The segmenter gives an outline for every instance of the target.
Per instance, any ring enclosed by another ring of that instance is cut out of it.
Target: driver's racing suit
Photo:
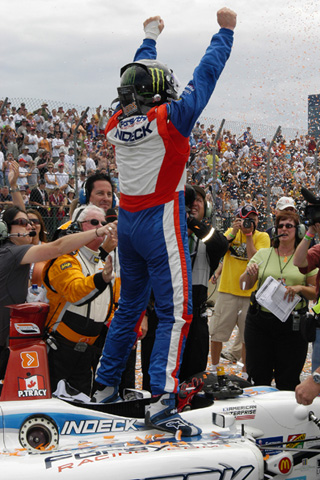
[[[222,28],[212,39],[206,52],[179,100],[152,108],[146,114],[120,119],[122,111],[116,112],[110,120],[105,131],[108,140],[114,145],[121,193],[118,223],[119,256],[121,269],[121,295],[118,309],[111,324],[97,373],[96,380],[102,384],[113,386],[119,385],[121,374],[136,337],[137,329],[142,319],[149,299],[151,286],[155,297],[155,307],[159,322],[149,369],[152,393],[177,392],[179,367],[192,316],[191,266],[188,248],[187,227],[184,201],[185,165],[189,156],[189,136],[196,120],[208,102],[220,75],[230,54],[233,41],[233,31]],[[145,39],[135,55],[135,59],[156,59],[156,44],[154,40]]]

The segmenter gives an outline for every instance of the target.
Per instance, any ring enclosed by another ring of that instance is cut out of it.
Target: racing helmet
[[[120,72],[121,77],[120,84],[120,89],[118,89],[119,97],[121,92],[121,88],[132,86],[135,90],[136,98],[141,107],[146,105],[149,110],[152,106],[159,105],[171,100],[178,100],[179,83],[172,70],[165,65],[155,60],[149,59],[145,59],[125,65]]]

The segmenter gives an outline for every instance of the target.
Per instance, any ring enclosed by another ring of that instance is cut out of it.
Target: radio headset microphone
[[[37,231],[33,230],[28,233],[22,234],[18,233],[8,234],[8,237],[27,237],[27,236],[31,237],[35,237],[36,236],[36,232]]]
[[[279,238],[285,236],[284,234],[278,234],[280,235],[276,235],[272,236],[271,240],[273,240],[277,238]]]
[[[107,224],[112,223],[117,220],[117,214],[115,210],[116,209],[111,208],[107,210],[106,214],[106,218]]]

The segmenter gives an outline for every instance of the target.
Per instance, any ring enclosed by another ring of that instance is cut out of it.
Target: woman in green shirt
[[[254,302],[250,307],[247,314],[245,331],[246,359],[247,373],[255,385],[270,385],[274,377],[277,388],[281,390],[294,390],[296,385],[300,383],[300,374],[304,365],[307,353],[308,343],[302,336],[300,328],[300,318],[294,321],[292,313],[284,323],[265,308],[261,307]],[[276,216],[276,236],[272,247],[265,249],[261,249],[251,258],[246,270],[240,277],[240,285],[242,289],[251,289],[257,280],[260,287],[267,277],[271,276],[286,286],[285,300],[293,300],[295,294],[305,297],[294,308],[300,315],[307,311],[307,303],[305,299],[312,300],[316,299],[316,269],[306,275],[301,274],[298,268],[293,265],[293,257],[296,247],[304,233],[304,228],[299,225],[299,216],[294,212],[283,212]]]

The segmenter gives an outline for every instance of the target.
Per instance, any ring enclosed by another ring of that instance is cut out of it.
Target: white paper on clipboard
[[[294,296],[293,300],[288,302],[286,298],[284,301],[284,296],[286,289],[284,285],[280,282],[273,278],[274,277],[268,276],[262,286],[259,289],[256,294],[256,299],[258,303],[262,306],[267,309],[283,322],[287,320],[290,314],[298,303],[301,301],[301,297],[297,295]]]

